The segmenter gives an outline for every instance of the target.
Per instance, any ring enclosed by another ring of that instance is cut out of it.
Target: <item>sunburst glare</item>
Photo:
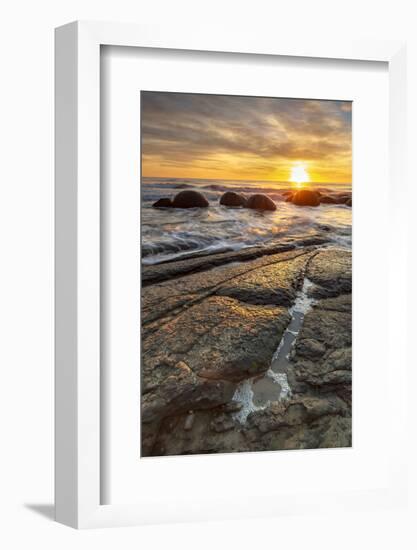
[[[297,188],[301,188],[304,184],[309,182],[310,178],[306,169],[304,165],[300,164],[295,164],[291,169],[290,182],[294,183]]]

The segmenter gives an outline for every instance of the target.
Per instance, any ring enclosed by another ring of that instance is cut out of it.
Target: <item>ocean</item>
[[[351,248],[352,239],[351,235],[352,209],[344,205],[322,204],[318,207],[301,207],[286,202],[283,193],[287,190],[294,190],[293,184],[285,182],[235,180],[214,180],[167,178],[142,178],[141,183],[142,208],[141,213],[141,251],[143,264],[148,265],[176,259],[183,259],[199,254],[208,254],[241,249],[249,247],[289,243],[302,246],[303,240],[316,236],[325,234],[328,239],[343,248]],[[248,194],[255,193],[265,193],[273,199],[278,207],[276,211],[261,211],[239,208],[228,208],[219,204],[220,197],[227,189]],[[210,208],[176,209],[171,208],[165,209],[152,208],[152,204],[161,197],[173,198],[181,189],[192,189],[200,191],[209,200]],[[351,192],[351,183],[306,184],[323,193]]]

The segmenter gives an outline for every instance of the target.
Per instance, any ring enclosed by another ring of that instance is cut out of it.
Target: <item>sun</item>
[[[292,167],[291,171],[290,182],[295,183],[298,188],[302,187],[304,183],[310,182],[310,178],[304,165],[300,164],[296,164]]]

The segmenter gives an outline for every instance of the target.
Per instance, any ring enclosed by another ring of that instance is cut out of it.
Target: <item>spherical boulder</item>
[[[171,199],[167,198],[159,198],[152,206],[152,207],[157,208],[163,208],[172,207],[172,203]]]
[[[240,206],[244,207],[246,204],[247,198],[242,194],[231,191],[227,191],[221,196],[220,200],[220,204],[225,206],[234,207],[240,207]]]
[[[197,207],[201,208],[205,208],[209,206],[209,204],[207,200],[202,193],[192,190],[186,190],[178,193],[174,198],[171,205],[175,208],[193,208]]]
[[[324,195],[320,197],[320,203],[323,204],[337,204],[337,198],[334,197],[329,195]]]
[[[337,200],[336,204],[347,204],[345,203],[349,200],[351,200],[351,194],[349,193],[339,193],[337,196]]]
[[[296,192],[292,200],[293,204],[300,206],[319,206],[320,202],[320,197],[316,191],[305,189],[303,189]]]
[[[271,198],[264,194],[254,194],[249,197],[246,203],[246,207],[252,209],[273,211],[277,208],[275,203]]]

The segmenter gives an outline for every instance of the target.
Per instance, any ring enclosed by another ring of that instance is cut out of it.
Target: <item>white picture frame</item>
[[[192,28],[187,35],[168,28],[107,23],[75,22],[56,29],[56,275],[56,471],[56,521],[78,528],[130,525],[149,522],[186,520],[173,501],[167,501],[164,511],[151,505],[145,510],[134,505],[100,504],[100,433],[101,429],[100,386],[100,49],[102,45],[276,55],[298,57],[388,62],[390,87],[389,108],[390,132],[390,192],[393,203],[393,223],[396,237],[405,236],[400,204],[401,188],[406,184],[403,168],[405,161],[405,43],[384,40],[331,42],[298,38],[292,42],[259,33],[250,35],[237,29],[212,32],[210,28]],[[368,490],[355,494],[339,493],[337,503],[341,510],[351,507],[380,505],[391,506],[404,500],[406,488],[405,455],[400,429],[390,474],[385,490]],[[329,508],[329,495],[299,494],[270,506],[271,514],[298,512]],[[246,514],[239,506],[228,512],[220,500],[195,513],[192,519],[235,517]],[[406,356],[400,352],[397,368],[397,387],[402,405],[395,412],[399,421],[405,417],[405,398]],[[397,271],[405,270],[405,252],[402,248],[394,260]],[[403,305],[389,304],[401,315]],[[337,505],[333,494],[331,507]]]

